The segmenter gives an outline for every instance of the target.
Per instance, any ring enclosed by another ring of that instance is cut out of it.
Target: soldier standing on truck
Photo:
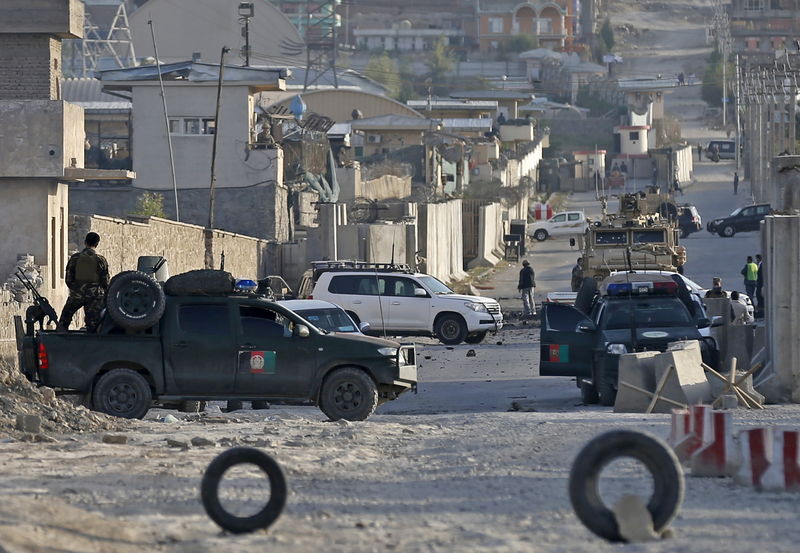
[[[59,322],[65,330],[69,327],[74,315],[80,308],[84,308],[84,313],[87,332],[95,332],[100,322],[100,317],[109,283],[108,263],[104,257],[96,253],[95,249],[99,245],[100,237],[97,233],[91,232],[86,235],[85,242],[85,247],[82,251],[72,255],[67,264],[65,274],[65,280],[70,292],[62,312]]]

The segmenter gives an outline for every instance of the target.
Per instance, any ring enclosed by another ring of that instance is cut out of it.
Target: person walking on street
[[[712,288],[705,293],[705,298],[724,298],[728,296],[723,289],[720,277],[713,277],[712,284]]]
[[[757,277],[756,282],[756,293],[757,307],[759,311],[763,310],[764,306],[763,289],[765,272],[763,266],[763,259],[761,254],[756,254],[755,261],[758,267]]]
[[[582,257],[578,257],[576,264],[573,268],[571,274],[571,289],[573,292],[577,292],[581,285],[583,280]]]
[[[698,161],[701,162],[702,160],[702,154],[703,148],[702,144],[698,144],[697,148],[698,152]]]
[[[65,274],[65,280],[70,293],[62,311],[59,321],[60,325],[66,330],[72,322],[72,318],[79,309],[83,308],[86,328],[87,332],[95,333],[100,322],[100,317],[109,283],[108,263],[104,257],[96,253],[96,249],[100,241],[100,237],[97,233],[91,232],[85,236],[85,247],[82,251],[72,255],[67,264]]]
[[[734,195],[737,195],[738,191],[739,179],[738,172],[735,172],[734,175],[733,183]]]
[[[535,286],[535,273],[528,260],[523,260],[522,264],[523,266],[519,273],[518,290],[521,294],[525,318],[536,314],[535,304],[533,295]]]
[[[747,256],[746,263],[742,269],[741,272],[744,278],[744,284],[747,295],[752,299],[755,295],[757,285],[758,271],[758,265],[755,264],[752,256]]]

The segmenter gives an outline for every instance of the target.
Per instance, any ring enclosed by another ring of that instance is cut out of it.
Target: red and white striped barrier
[[[761,477],[761,489],[769,491],[800,491],[800,451],[798,447],[800,439],[800,432],[787,430],[776,429],[772,431],[772,457],[771,462]]]
[[[682,441],[690,432],[690,412],[686,409],[673,409],[671,413],[671,426],[670,433],[667,439],[668,445],[674,449],[676,445]]]
[[[689,411],[689,430],[683,437],[673,445],[673,449],[679,460],[683,463],[689,462],[693,455],[703,444],[704,429],[712,424],[712,410],[711,406],[705,405],[691,405]]]
[[[693,476],[713,476],[717,477],[732,476],[736,471],[738,463],[738,452],[734,445],[732,411],[710,411],[710,425],[706,419],[701,438],[701,445],[691,457],[690,465]]]
[[[734,479],[737,484],[754,486],[760,488],[764,474],[773,462],[774,449],[772,428],[756,428],[739,432],[739,440],[741,455],[741,463]]]

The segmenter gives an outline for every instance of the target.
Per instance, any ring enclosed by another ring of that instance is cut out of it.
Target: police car
[[[665,351],[670,342],[685,340],[699,340],[704,362],[713,367],[718,367],[718,346],[713,338],[701,335],[700,330],[712,326],[712,322],[704,316],[697,317],[701,305],[693,300],[686,288],[668,275],[617,273],[608,277],[599,284],[592,279],[585,279],[576,299],[575,307],[558,303],[544,303],[542,311],[540,365],[540,376],[565,376],[576,377],[584,403],[600,403],[607,406],[614,405],[618,383],[618,365],[620,354],[645,351]],[[721,323],[715,320],[714,327]]]

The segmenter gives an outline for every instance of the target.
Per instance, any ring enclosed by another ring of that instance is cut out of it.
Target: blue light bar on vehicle
[[[248,279],[236,279],[235,284],[235,288],[237,291],[248,292],[254,292],[258,288],[258,284],[254,280]]]
[[[676,294],[678,289],[677,283],[671,281],[669,282],[636,282],[612,283],[607,286],[607,293],[609,296],[630,295],[655,294]]]

